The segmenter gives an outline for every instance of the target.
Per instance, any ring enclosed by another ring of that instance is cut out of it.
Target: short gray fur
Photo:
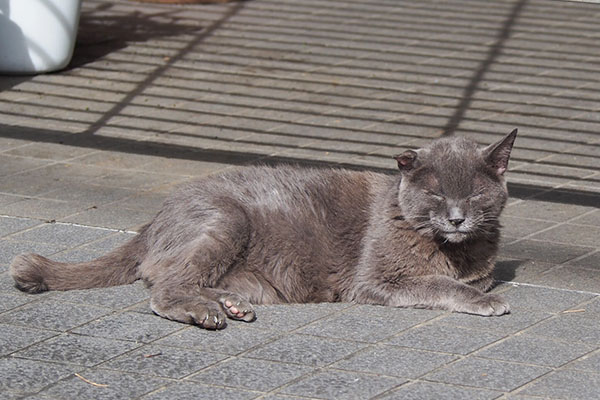
[[[35,254],[18,255],[11,264],[10,272],[19,288],[28,292],[104,287],[130,283],[142,278],[150,289],[150,306],[154,312],[166,318],[214,330],[226,327],[226,318],[251,322],[257,317],[252,304],[331,302],[350,302],[398,307],[433,308],[487,316],[508,314],[509,306],[499,295],[483,293],[492,286],[494,263],[499,244],[499,217],[508,197],[504,178],[517,129],[487,148],[461,137],[439,139],[416,151],[408,150],[395,157],[400,173],[395,176],[377,173],[332,169],[318,169],[254,167],[223,173],[185,185],[168,198],[154,220],[142,228],[139,234],[112,252],[93,261],[70,264],[53,261]],[[106,236],[106,232],[46,225],[15,236],[23,240],[34,240],[51,230],[56,241],[65,241],[72,245],[90,240],[86,235]]]

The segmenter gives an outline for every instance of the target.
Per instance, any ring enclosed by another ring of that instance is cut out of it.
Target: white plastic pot
[[[55,71],[66,67],[72,57],[77,31],[82,0],[0,0],[0,73],[17,74],[32,74]]]

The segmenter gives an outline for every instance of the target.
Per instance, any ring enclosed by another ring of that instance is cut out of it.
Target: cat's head
[[[516,128],[502,140],[486,147],[481,147],[469,140],[457,137],[434,141],[429,146],[415,151],[409,150],[395,157],[402,175],[399,191],[399,203],[404,219],[408,221],[424,235],[437,238],[445,242],[459,243],[469,239],[496,232],[499,226],[498,219],[508,197],[506,185],[503,175],[507,169],[510,154],[517,132]]]

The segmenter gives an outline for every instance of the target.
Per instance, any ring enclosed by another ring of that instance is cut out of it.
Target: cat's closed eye
[[[441,194],[432,190],[426,189],[428,190],[424,190],[425,194],[432,199],[438,201],[444,201],[445,199],[445,197]]]
[[[479,191],[475,193],[474,193],[468,197],[468,200],[471,201],[477,201],[483,199],[483,198],[485,194],[483,191]]]

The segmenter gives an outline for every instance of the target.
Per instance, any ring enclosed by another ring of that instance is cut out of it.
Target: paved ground
[[[311,398],[414,398],[595,399],[600,391],[600,43],[600,6],[581,2],[452,0],[448,1],[262,0],[217,5],[163,6],[125,1],[85,0],[73,67],[58,74],[0,79],[0,398],[72,399]],[[142,284],[99,290],[27,296],[14,289],[6,268],[14,255],[31,250],[63,260],[83,260],[102,254],[133,235],[133,229],[151,218],[172,186],[199,176],[250,163],[340,164],[358,168],[394,169],[390,155],[446,134],[466,135],[488,144],[516,127],[520,129],[509,176],[512,199],[504,217],[505,233],[498,268],[499,288],[512,304],[513,314],[498,318],[342,304],[296,305],[259,307],[259,319],[253,324],[233,323],[223,332],[209,332],[162,319],[150,313]]]

